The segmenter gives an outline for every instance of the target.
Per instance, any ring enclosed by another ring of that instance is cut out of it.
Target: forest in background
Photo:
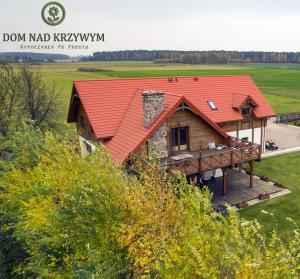
[[[67,55],[63,54],[40,53],[30,52],[0,52],[0,63],[12,63],[23,62],[21,63],[30,62],[52,62],[62,60],[67,60],[71,59],[71,57]]]
[[[91,56],[82,57],[81,61],[153,61],[156,63],[173,63],[196,64],[216,64],[239,63],[300,63],[300,52],[267,52],[245,51],[186,51],[164,50],[126,50],[124,51],[110,51],[96,52]]]
[[[98,61],[152,61],[155,63],[172,63],[195,64],[218,64],[241,63],[300,63],[300,52],[272,52],[250,51],[188,51],[166,50],[123,50],[121,51],[109,51],[95,52],[89,56],[83,56],[73,57],[62,54],[50,54],[26,52],[12,52],[0,53],[0,61],[8,63],[21,62],[51,62],[65,60]]]

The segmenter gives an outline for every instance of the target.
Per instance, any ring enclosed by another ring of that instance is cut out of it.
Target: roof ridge
[[[239,93],[237,93],[233,92],[233,95],[238,95],[249,96],[249,94]]]
[[[166,95],[174,96],[178,97],[182,97],[184,95],[173,93],[165,92],[164,90],[158,89],[144,89],[140,88],[140,90],[161,90],[163,94],[164,93]]]
[[[183,95],[181,95],[174,93],[170,93],[166,92],[165,94],[167,95],[179,97],[183,97]]]
[[[126,80],[132,80],[151,79],[159,79],[178,78],[185,78],[204,77],[233,77],[252,76],[249,74],[231,74],[225,75],[225,74],[223,75],[197,75],[179,76],[174,75],[159,77],[145,77],[123,78],[119,77],[115,78],[103,78],[95,79],[77,80],[72,81],[75,82],[81,82],[100,81],[107,81]]]

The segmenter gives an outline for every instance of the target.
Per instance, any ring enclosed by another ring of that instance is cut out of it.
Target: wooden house
[[[237,76],[212,76],[160,78],[142,78],[99,80],[74,81],[68,116],[68,122],[76,122],[82,153],[91,152],[95,149],[94,143],[99,142],[103,143],[116,162],[126,162],[131,154],[140,155],[142,150],[146,150],[158,159],[162,167],[170,169],[177,169],[185,173],[190,182],[199,182],[209,171],[221,169],[223,174],[223,189],[226,193],[227,169],[248,162],[250,166],[250,188],[253,184],[253,161],[260,159],[264,148],[267,119],[275,115],[271,107],[248,74]]]

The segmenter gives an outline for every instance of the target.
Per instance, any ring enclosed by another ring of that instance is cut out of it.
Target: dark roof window
[[[210,107],[213,111],[217,110],[217,107],[213,101],[209,100],[207,102]]]
[[[249,105],[245,105],[242,109],[242,115],[245,115],[243,116],[248,115],[250,114],[250,106]]]

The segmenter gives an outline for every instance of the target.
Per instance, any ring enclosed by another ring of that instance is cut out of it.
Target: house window
[[[251,106],[247,105],[243,107],[242,110],[242,115],[245,116],[249,116],[250,112],[250,107]]]
[[[85,142],[86,150],[88,153],[92,153],[92,147],[89,143]]]
[[[172,128],[171,134],[172,133],[171,137],[172,139],[172,151],[183,151],[188,149],[188,127],[179,127],[175,128]]]
[[[217,110],[217,107],[213,101],[209,100],[207,102],[211,109],[212,110],[214,111]]]
[[[86,129],[85,120],[83,116],[81,114],[80,119],[80,126],[85,129]]]

